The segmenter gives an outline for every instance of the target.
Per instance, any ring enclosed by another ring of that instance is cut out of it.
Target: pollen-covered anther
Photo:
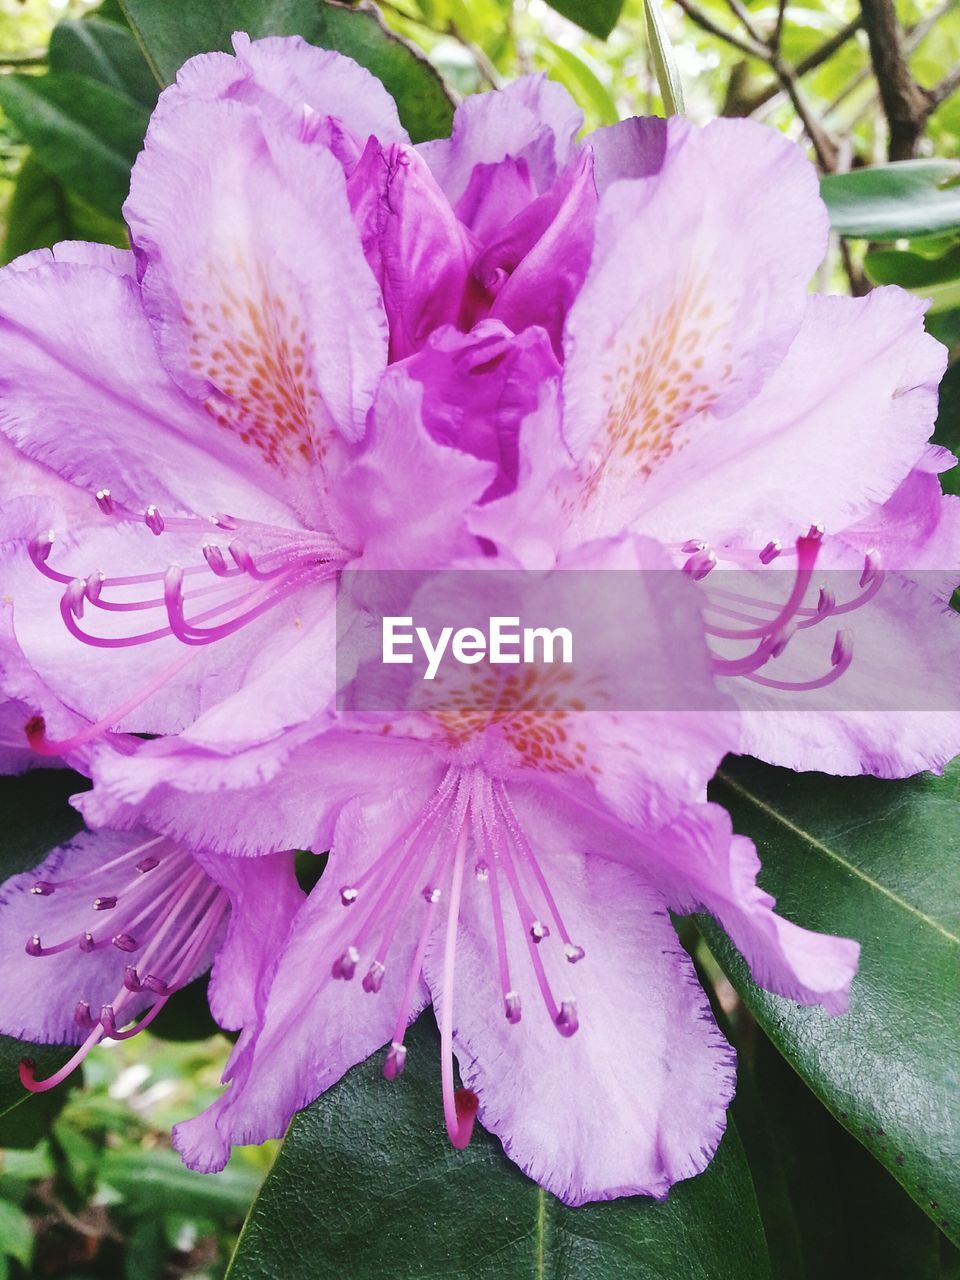
[[[42,881],[38,881],[31,889],[31,893],[38,896],[48,896],[54,893],[56,886],[50,882]]]
[[[387,1051],[383,1068],[383,1075],[388,1080],[393,1080],[403,1072],[407,1051],[404,1045],[396,1041],[392,1041]]]
[[[218,545],[210,543],[202,546],[202,553],[208,566],[216,576],[226,576],[230,571],[222,550]]]
[[[718,562],[716,554],[709,547],[690,555],[683,565],[683,572],[694,581],[701,581],[713,570]]]
[[[853,633],[848,628],[837,632],[831,655],[831,666],[836,667],[847,664],[851,661],[853,652]]]
[[[43,950],[39,934],[34,933],[27,941],[25,945],[26,954],[35,957],[39,956],[43,954]]]
[[[521,1021],[522,1011],[521,996],[515,991],[508,991],[504,998],[504,1009],[506,1020],[512,1024],[516,1024]]]
[[[106,515],[114,514],[115,505],[109,489],[104,487],[97,490],[94,497],[101,512]]]
[[[44,564],[49,558],[56,536],[53,530],[48,529],[37,534],[28,544],[28,552],[34,564],[38,566]]]
[[[136,864],[136,871],[141,874],[145,874],[160,865],[160,859],[153,856],[149,856]]]
[[[351,945],[334,961],[331,970],[333,978],[338,979],[349,980],[353,978],[359,958],[359,952],[355,946]]]
[[[765,565],[770,563],[782,553],[782,545],[779,539],[771,539],[759,553],[759,560]]]
[[[362,981],[363,990],[369,993],[376,993],[380,991],[382,985],[385,972],[385,967],[380,961],[374,960],[370,966]]]
[[[76,578],[69,583],[64,592],[63,599],[72,614],[78,619],[83,617],[86,592],[86,583],[84,579]]]
[[[488,881],[490,872],[489,865],[485,862],[481,861],[476,864],[474,870],[475,877],[478,882],[485,883]]]
[[[550,936],[550,928],[540,920],[534,920],[531,925],[529,931],[530,935],[534,942],[538,944]]]
[[[572,1036],[579,1029],[579,1022],[575,1000],[569,999],[561,1002],[560,1010],[555,1019],[555,1024],[560,1034],[566,1037]]]
[[[824,535],[825,530],[823,524],[819,522],[814,522],[810,527],[806,535],[807,538],[813,541],[821,541]]]
[[[340,898],[342,905],[347,906],[351,905],[357,900],[358,894],[358,889],[352,886],[343,886],[339,892]]]
[[[99,896],[94,899],[93,906],[94,910],[99,911],[110,910],[116,907],[118,899],[115,895]]]
[[[92,935],[89,931],[85,931],[79,936],[78,945],[81,951],[90,952],[94,950],[96,945]]]
[[[156,505],[150,504],[147,508],[144,515],[144,522],[151,532],[158,536],[162,533],[165,527],[165,522],[159,510]]]
[[[859,586],[862,590],[875,580],[881,571],[881,559],[879,553],[876,549],[869,549],[865,555],[863,569],[859,581]]]
[[[113,936],[111,940],[112,945],[123,952],[131,952],[137,949],[139,945],[138,941],[128,933],[122,932]]]
[[[437,887],[426,885],[422,891],[422,898],[429,904],[435,904],[439,902],[441,898],[441,890]]]
[[[568,962],[572,964],[579,962],[585,955],[585,951],[582,946],[570,943],[567,943],[564,947],[564,955]]]
[[[694,539],[689,539],[682,545],[681,550],[684,554],[689,555],[706,550],[706,544],[700,540]]]

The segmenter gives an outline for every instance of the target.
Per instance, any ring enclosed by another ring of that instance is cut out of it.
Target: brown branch
[[[796,63],[793,69],[796,76],[801,77],[816,69],[827,61],[854,36],[861,26],[861,18],[858,16],[839,30],[810,53]],[[750,115],[782,91],[782,85],[777,80],[738,103],[737,115]]]
[[[808,107],[800,91],[795,70],[784,63],[777,54],[773,61],[773,67],[783,88],[789,96],[795,111],[812,145],[821,169],[826,173],[833,172],[836,168],[838,153],[837,144],[820,121]]]
[[[771,50],[765,45],[749,38],[742,37],[721,27],[689,0],[677,0],[677,2],[690,19],[703,30],[749,57],[756,58],[768,63],[772,60]]]
[[[728,7],[741,24],[752,39],[759,43],[768,44],[767,40],[753,22],[751,15],[741,0],[726,0]]]
[[[960,88],[960,67],[958,67],[927,92],[932,102],[934,110]]]
[[[863,24],[868,36],[872,64],[889,133],[888,155],[890,160],[910,159],[916,156],[927,118],[935,105],[929,92],[916,83],[908,65],[902,32],[892,0],[860,0]]]

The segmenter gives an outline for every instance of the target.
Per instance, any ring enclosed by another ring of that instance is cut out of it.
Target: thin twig
[[[744,38],[721,27],[690,0],[677,0],[677,2],[691,20],[703,30],[740,51],[747,56],[757,58],[770,64],[773,55],[767,46],[750,38]]]
[[[927,91],[931,100],[934,110],[960,88],[960,65],[933,87]]]
[[[814,70],[826,62],[861,29],[861,20],[859,16],[843,27],[803,58],[798,60],[793,69],[796,76],[801,77]],[[776,81],[739,103],[739,114],[750,115],[783,92],[782,84]],[[774,53],[779,46],[771,46]]]
[[[754,23],[748,10],[741,0],[726,0],[728,6],[733,14],[740,22],[750,37],[758,43],[769,44],[768,40]]]

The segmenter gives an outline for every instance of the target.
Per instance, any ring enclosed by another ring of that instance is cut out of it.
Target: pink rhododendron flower
[[[223,1167],[231,1146],[282,1133],[292,1114],[383,1044],[387,1080],[403,1071],[405,1027],[431,1001],[440,1024],[443,1109],[453,1146],[468,1142],[475,1115],[502,1139],[507,1155],[568,1204],[634,1193],[664,1195],[672,1183],[702,1170],[717,1146],[734,1083],[733,1062],[666,911],[710,910],[722,921],[765,986],[793,999],[842,1013],[857,960],[857,943],[809,933],[773,914],[773,900],[756,885],[758,862],[750,841],[733,835],[727,813],[703,802],[705,785],[738,731],[716,696],[710,656],[698,626],[698,593],[674,574],[649,588],[672,592],[639,615],[646,622],[622,660],[638,663],[650,685],[680,688],[710,712],[610,712],[585,708],[575,689],[566,696],[547,665],[520,685],[500,667],[470,667],[476,681],[441,683],[424,710],[390,720],[349,712],[288,758],[269,795],[282,809],[308,775],[314,816],[332,827],[328,869],[295,920],[265,1000],[228,1066],[229,1089],[207,1114],[178,1127],[174,1140],[189,1164],[204,1171]],[[655,543],[593,547],[589,567],[655,569],[670,562]],[[466,1089],[454,1089],[454,1052]],[[440,615],[448,594],[438,587],[434,603]]]

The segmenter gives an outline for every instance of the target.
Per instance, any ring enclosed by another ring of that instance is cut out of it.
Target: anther
[[[50,882],[42,881],[38,881],[31,889],[31,894],[42,896],[48,896],[54,893],[56,886]]]
[[[369,993],[376,993],[380,991],[382,984],[385,971],[385,967],[380,961],[374,960],[370,966],[362,981],[363,990]]]
[[[92,935],[89,931],[85,931],[79,938],[78,944],[81,950],[86,953],[93,951],[95,948],[95,942]]]
[[[137,873],[144,874],[156,868],[161,861],[157,858],[150,855],[136,864]]]
[[[74,1021],[81,1030],[88,1031],[92,1028],[94,1024],[90,1012],[90,1007],[88,1002],[81,1000],[76,1004],[74,1014]]]
[[[104,1005],[100,1009],[99,1021],[104,1031],[107,1036],[113,1036],[117,1029],[114,1010],[112,1006]]]
[[[476,864],[474,871],[476,880],[481,883],[486,882],[489,878],[489,867],[486,863],[481,861]]]
[[[864,558],[864,566],[859,581],[859,587],[862,589],[869,585],[879,575],[881,564],[879,552],[875,549],[869,549]]]
[[[566,1000],[561,1002],[560,1010],[555,1019],[555,1024],[559,1032],[566,1037],[572,1036],[579,1029],[579,1023],[575,1000]]]
[[[534,920],[530,927],[529,931],[530,935],[534,942],[538,944],[546,938],[550,936],[550,931],[548,926],[538,920]]]
[[[705,550],[706,545],[701,541],[694,539],[690,539],[685,542],[680,550],[684,553],[688,555]]]
[[[683,572],[694,581],[699,581],[706,577],[717,564],[717,555],[711,550],[705,549],[690,556],[683,566]]]
[[[834,591],[828,587],[824,586],[820,588],[816,610],[818,618],[823,618],[829,615],[835,607],[836,603],[836,599]]]
[[[428,904],[435,904],[439,902],[441,898],[441,889],[428,885],[422,890],[422,896]]]
[[[583,947],[572,943],[569,943],[564,946],[564,954],[568,962],[572,964],[576,963],[585,957],[585,951]]]
[[[387,1051],[383,1068],[383,1074],[386,1079],[392,1081],[403,1072],[407,1051],[404,1045],[396,1041],[392,1041]]]
[[[779,539],[773,539],[767,543],[765,547],[759,552],[759,560],[765,565],[770,563],[781,554],[782,549],[782,545]]]
[[[156,505],[150,504],[147,508],[143,518],[146,525],[151,532],[158,536],[163,532],[165,526],[163,518]]]
[[[137,970],[133,965],[125,966],[123,982],[126,989],[132,992],[137,992],[141,990],[142,986]]]
[[[504,1010],[507,1021],[512,1024],[516,1024],[520,1022],[522,1014],[521,997],[516,991],[510,991],[505,994],[504,1001]]]
[[[42,947],[40,938],[38,934],[33,934],[27,941],[25,945],[25,950],[28,955],[35,957],[42,955]]]
[[[359,953],[356,947],[351,945],[334,961],[331,970],[333,978],[338,979],[349,980],[353,978],[359,958]]]
[[[100,599],[105,579],[103,573],[99,570],[90,574],[85,581],[85,594],[87,598],[91,603],[95,603]]]
[[[842,630],[837,632],[830,660],[833,667],[849,662],[852,657],[853,643],[853,633],[849,630]]]
[[[345,886],[340,889],[340,898],[342,905],[347,906],[351,905],[357,900],[358,894],[358,889],[352,886]]]
[[[820,541],[824,535],[824,525],[818,522],[811,525],[806,536],[809,539],[815,541]]]
[[[95,495],[96,501],[101,512],[106,515],[112,514],[116,508],[110,492],[109,488],[102,488],[97,490]]]
[[[131,952],[137,949],[139,944],[135,938],[126,933],[117,933],[111,940],[113,946],[122,951],[127,952]]]
[[[245,544],[239,539],[234,539],[228,545],[228,551],[239,569],[246,570],[251,562],[251,558],[250,553]]]
[[[29,553],[34,563],[45,563],[49,558],[56,536],[53,530],[47,530],[37,534],[29,543]]]
[[[94,910],[100,911],[113,909],[117,904],[118,898],[114,895],[96,897],[93,904]]]
[[[207,544],[203,546],[202,551],[207,564],[213,573],[219,576],[225,576],[229,571],[222,549],[218,546],[214,544]]]
[[[169,990],[168,985],[164,980],[149,973],[143,981],[143,987],[151,991],[159,996],[163,996],[167,995]]]
[[[770,658],[777,658],[782,655],[796,631],[796,624],[792,622],[786,625],[781,631],[770,649]]]
[[[73,615],[78,619],[83,617],[86,582],[82,579],[78,578],[71,581],[64,591],[64,600]]]

